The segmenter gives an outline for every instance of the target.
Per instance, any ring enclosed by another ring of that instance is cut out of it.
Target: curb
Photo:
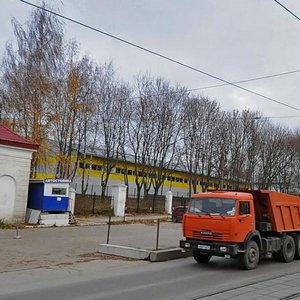
[[[191,256],[191,252],[184,251],[183,249],[179,248],[171,248],[173,249],[168,249],[152,251],[151,250],[149,260],[152,262],[159,262],[171,260],[175,259],[184,258]]]
[[[136,259],[141,260],[148,260],[150,255],[150,251],[142,249],[135,248],[108,244],[100,244],[97,251],[104,254],[114,255],[119,256]]]
[[[176,259],[189,257],[192,253],[184,251],[180,248],[174,248],[159,250],[148,250],[137,248],[121,246],[117,245],[105,244],[100,244],[98,247],[97,252],[104,254],[113,255],[129,258],[140,260],[148,260],[151,262],[159,262]]]

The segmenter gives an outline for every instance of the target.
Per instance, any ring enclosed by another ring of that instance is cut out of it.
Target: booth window
[[[53,187],[52,190],[52,195],[66,195],[67,191],[67,190],[68,189],[64,188]]]

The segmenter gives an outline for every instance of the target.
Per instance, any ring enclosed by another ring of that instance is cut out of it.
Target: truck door
[[[255,230],[255,225],[254,214],[253,203],[249,201],[239,201],[238,216],[237,215],[239,226],[239,231],[242,236],[239,237],[243,240],[244,240],[249,232]]]

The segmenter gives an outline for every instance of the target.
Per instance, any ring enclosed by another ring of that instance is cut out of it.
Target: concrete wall
[[[0,145],[0,220],[3,220],[7,222],[13,222],[17,217],[20,221],[25,219],[27,203],[28,188],[30,171],[30,164],[33,150],[12,147]]]

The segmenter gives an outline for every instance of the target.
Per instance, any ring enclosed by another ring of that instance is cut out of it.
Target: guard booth
[[[43,180],[31,179],[29,183],[28,203],[27,208],[27,222],[36,224],[37,223],[45,225],[65,225],[69,224],[69,193],[71,180],[67,179],[45,179]]]

